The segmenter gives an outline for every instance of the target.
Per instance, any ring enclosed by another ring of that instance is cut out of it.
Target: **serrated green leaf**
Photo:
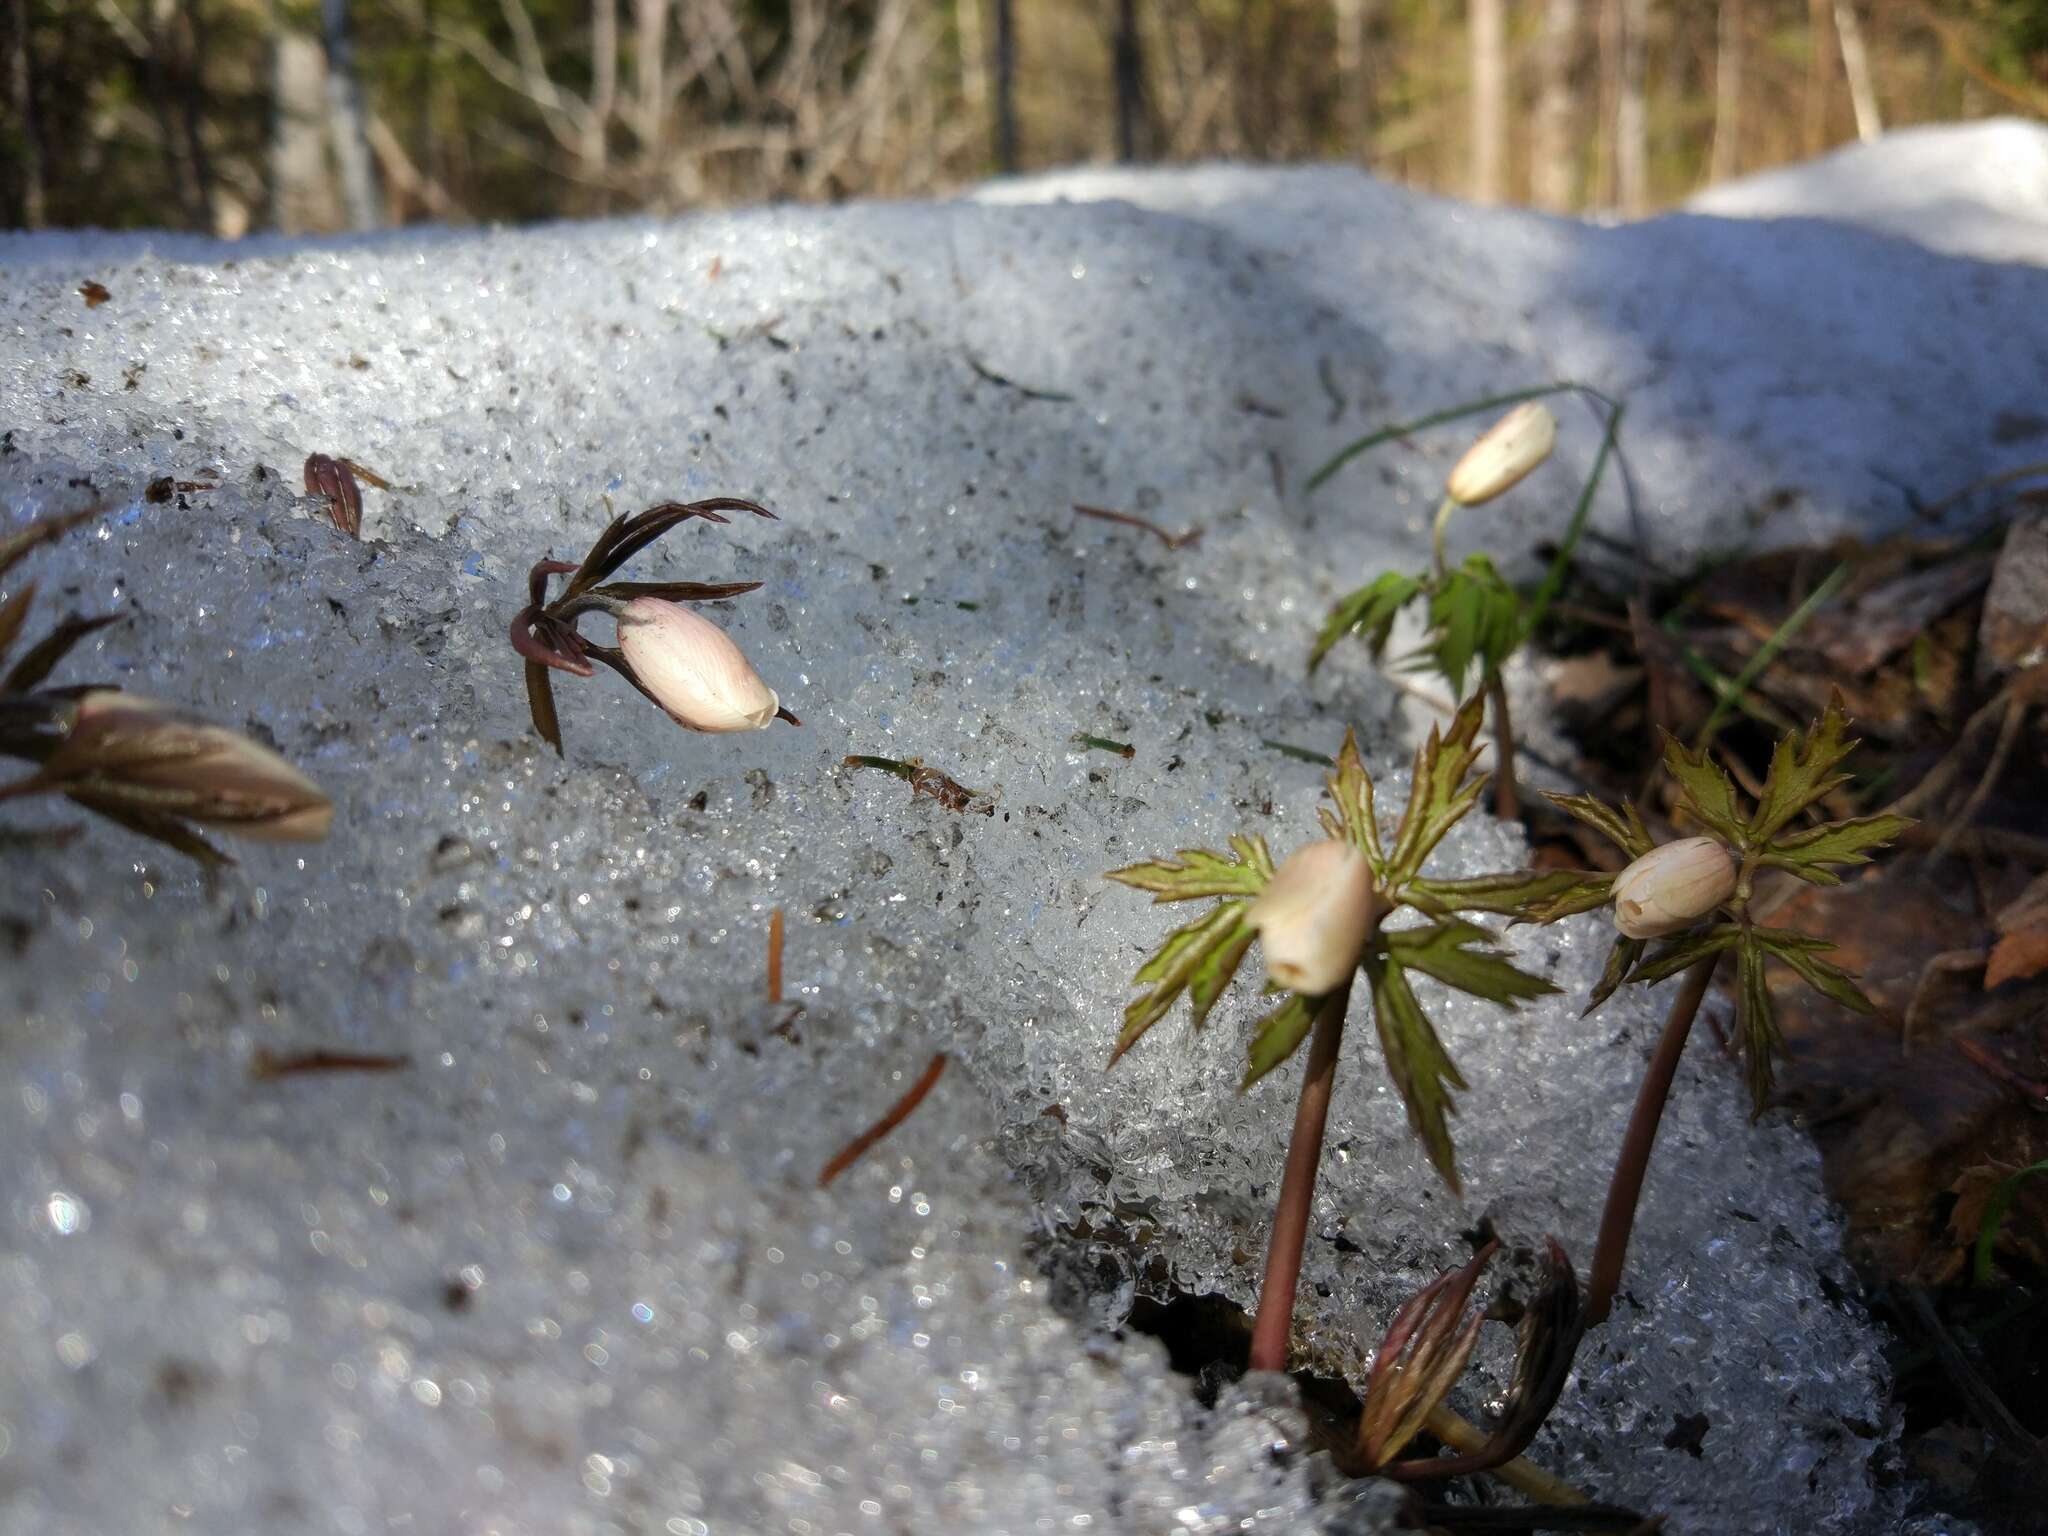
[[[1155,893],[1155,904],[1213,896],[1256,895],[1271,877],[1274,866],[1261,838],[1232,837],[1233,857],[1203,849],[1178,850],[1173,859],[1141,863],[1107,873],[1104,878]]]
[[[1847,972],[1819,957],[1817,951],[1833,948],[1831,944],[1782,930],[1758,928],[1753,930],[1756,943],[1783,962],[1816,990],[1836,1002],[1864,1015],[1874,1014],[1877,1008]]]
[[[1606,905],[1612,900],[1613,876],[1584,874],[1576,877],[1576,882],[1552,897],[1532,902],[1516,915],[1515,921],[1544,925]]]
[[[1416,755],[1409,797],[1386,862],[1386,884],[1397,888],[1418,875],[1430,852],[1447,832],[1473,806],[1485,782],[1485,775],[1470,775],[1480,751],[1476,744],[1485,706],[1484,695],[1476,695],[1460,707],[1446,735],[1433,726],[1429,738]]]
[[[1842,882],[1827,866],[1853,866],[1871,863],[1867,851],[1891,843],[1914,821],[1891,813],[1830,823],[1777,837],[1758,861],[1762,864],[1781,869],[1817,885],[1835,885]]]
[[[1238,971],[1256,936],[1255,931],[1247,924],[1241,924],[1236,934],[1212,946],[1195,965],[1188,978],[1188,993],[1191,1001],[1193,1026],[1198,1030],[1205,1024],[1221,995]]]
[[[1563,870],[1527,871],[1448,880],[1411,879],[1402,891],[1409,904],[1431,916],[1443,916],[1459,911],[1519,914],[1534,903],[1547,901],[1579,886],[1587,878],[1579,872]]]
[[[1518,640],[1521,621],[1521,601],[1485,555],[1476,553],[1438,580],[1430,597],[1431,638],[1429,652],[1433,666],[1450,682],[1454,694],[1464,694],[1466,674],[1477,660],[1484,675],[1498,669]]]
[[[1783,1039],[1765,978],[1764,947],[1753,940],[1737,944],[1738,963],[1737,1033],[1744,1060],[1746,1078],[1752,1101],[1753,1118],[1760,1117],[1768,1105],[1774,1078],[1775,1055],[1783,1048]]]
[[[1637,964],[1627,978],[1632,984],[1653,985],[1679,973],[1698,961],[1721,953],[1735,945],[1742,937],[1742,929],[1731,923],[1685,933],[1664,945],[1654,954]]]
[[[1592,827],[1617,845],[1633,859],[1648,853],[1654,845],[1631,801],[1624,799],[1620,811],[1592,795],[1565,795],[1542,790],[1544,797],[1561,810]]]
[[[1461,1191],[1447,1116],[1456,1110],[1451,1091],[1467,1087],[1420,1006],[1399,966],[1378,955],[1368,954],[1365,965],[1374,1005],[1375,1023],[1389,1073],[1408,1110],[1410,1124],[1434,1166],[1455,1194]]]
[[[1391,571],[1383,573],[1371,583],[1346,595],[1332,608],[1318,634],[1309,658],[1309,670],[1312,674],[1335,644],[1349,634],[1358,633],[1365,639],[1375,660],[1382,657],[1399,610],[1421,591],[1421,583],[1406,574]]]
[[[1621,984],[1642,954],[1646,941],[1618,934],[1611,948],[1601,976],[1591,992],[1588,1004],[1580,1016],[1587,1017],[1606,1001]]]
[[[1329,793],[1336,806],[1342,833],[1332,828],[1332,836],[1340,836],[1364,852],[1377,877],[1383,876],[1385,863],[1376,818],[1374,786],[1364,766],[1354,731],[1348,728],[1333,771],[1326,782]]]
[[[1248,1048],[1248,1068],[1239,1090],[1248,1090],[1264,1076],[1289,1058],[1307,1036],[1313,1020],[1312,1001],[1299,994],[1289,994],[1286,1001],[1258,1022]]]
[[[1692,753],[1667,732],[1663,732],[1663,763],[1679,787],[1683,805],[1700,824],[1736,848],[1747,848],[1748,829],[1746,819],[1740,811],[1734,784],[1723,769],[1708,754],[1706,747]]]
[[[1849,720],[1840,692],[1836,689],[1821,718],[1808,733],[1790,732],[1777,743],[1756,814],[1747,828],[1751,845],[1773,842],[1778,831],[1807,808],[1847,781],[1849,776],[1834,771],[1857,744],[1843,737]]]
[[[1196,1007],[1203,1019],[1242,958],[1253,934],[1244,920],[1250,902],[1238,900],[1220,903],[1213,911],[1171,933],[1151,958],[1138,971],[1133,984],[1152,988],[1125,1008],[1123,1025],[1111,1057],[1111,1066],[1169,1011],[1200,975],[1207,993],[1207,1003],[1197,1000]],[[1235,958],[1217,952],[1235,950]]]
[[[1479,925],[1454,919],[1423,927],[1403,929],[1383,934],[1389,960],[1405,970],[1420,971],[1455,989],[1501,1004],[1511,1011],[1521,1002],[1560,991],[1549,981],[1522,971],[1493,949],[1495,935]]]

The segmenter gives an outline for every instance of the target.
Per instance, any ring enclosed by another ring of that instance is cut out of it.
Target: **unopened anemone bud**
[[[1612,887],[1616,925],[1628,939],[1656,938],[1684,929],[1707,917],[1732,896],[1737,886],[1737,868],[1727,847],[1711,837],[1695,837],[1663,844],[1634,861],[1616,878]]]
[[[166,705],[116,690],[90,690],[77,699],[67,735],[42,766],[38,779],[93,807],[121,807],[166,814],[258,841],[317,841],[329,834],[333,803],[309,778],[276,753],[245,736]]]
[[[701,732],[728,733],[765,728],[776,719],[780,705],[777,694],[765,684],[736,644],[719,628],[685,607],[660,599],[641,597],[625,603],[617,610],[620,649],[643,687],[679,725]]]
[[[1446,480],[1446,493],[1453,501],[1466,506],[1478,505],[1505,493],[1542,463],[1551,454],[1556,438],[1556,421],[1550,410],[1539,401],[1522,403],[1498,421],[1463,455]]]
[[[1326,840],[1305,845],[1285,859],[1247,912],[1247,921],[1259,933],[1269,978],[1275,985],[1312,996],[1326,995],[1348,979],[1362,958],[1375,908],[1376,894],[1371,868],[1363,854],[1350,843]]]

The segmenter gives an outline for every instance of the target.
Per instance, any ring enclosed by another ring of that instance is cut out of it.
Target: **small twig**
[[[1930,874],[1938,867],[1955,845],[1961,830],[1972,823],[2001,776],[2017,741],[2027,708],[2025,700],[2016,694],[2008,702],[1991,758],[1983,775],[1958,814],[1949,820],[1948,826],[1928,857],[1923,873]]]
[[[1156,523],[1133,514],[1086,504],[1074,503],[1073,510],[1080,515],[1132,527],[1151,533],[1170,549],[1178,549],[1199,541],[1204,531],[1201,527],[1192,526],[1178,535],[1172,534]]]
[[[1260,744],[1289,758],[1326,767],[1335,767],[1335,759],[1322,753],[1273,739],[1262,738]]]
[[[780,907],[771,910],[769,925],[767,957],[767,1000],[773,1005],[783,1001],[783,982],[782,975],[784,940],[784,914]]]
[[[1923,1289],[1914,1285],[1896,1288],[1905,1298],[1908,1309],[1928,1336],[1941,1363],[1979,1423],[2014,1455],[2039,1469],[2048,1458],[2048,1448],[2021,1423],[1948,1332]]]
[[[257,1048],[250,1057],[249,1074],[259,1080],[268,1081],[299,1074],[346,1072],[391,1072],[411,1067],[411,1056],[402,1054],[366,1054],[317,1049],[286,1056],[278,1055],[264,1048]]]
[[[876,769],[892,774],[910,784],[914,798],[921,794],[930,796],[949,809],[961,813],[976,811],[993,817],[995,807],[989,798],[969,789],[941,771],[924,766],[918,758],[902,761],[873,755],[853,754],[843,758],[843,766]]]
[[[974,373],[986,381],[1002,387],[1014,390],[1028,399],[1058,403],[1074,401],[1075,396],[1070,393],[1030,386],[1009,377],[988,366],[970,352],[965,358]]]
[[[1593,1260],[1585,1314],[1589,1327],[1605,1320],[1618,1290],[1640,1194],[1665,1105],[1692,1024],[1708,991],[1719,954],[1698,961],[1688,970],[1641,1083],[1607,1195]]]
[[[1931,985],[1936,976],[1963,973],[1983,969],[1988,962],[1990,952],[1980,948],[1951,950],[1934,955],[1923,966],[1903,1017],[1901,1039],[1901,1055],[1910,1054],[1917,1026],[1923,1016]]]
[[[916,1109],[937,1081],[948,1060],[946,1053],[941,1052],[934,1055],[922,1074],[904,1095],[874,1124],[855,1138],[825,1165],[818,1176],[818,1187],[824,1188],[899,1125]]]
[[[1071,739],[1076,743],[1089,749],[1109,752],[1126,759],[1135,757],[1135,747],[1130,744],[1083,733],[1078,733]]]

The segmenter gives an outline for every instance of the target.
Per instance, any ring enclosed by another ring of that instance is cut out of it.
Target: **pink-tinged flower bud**
[[[1542,402],[1529,401],[1518,406],[1501,419],[1465,453],[1446,480],[1446,492],[1452,500],[1466,506],[1479,505],[1504,493],[1540,465],[1552,452],[1556,437],[1556,419]]]
[[[68,733],[37,774],[37,780],[95,808],[123,808],[172,816],[259,841],[317,841],[329,834],[333,804],[313,782],[277,754],[242,735],[157,702],[114,690],[93,690],[77,699]]]
[[[1334,990],[1352,974],[1362,958],[1375,909],[1376,893],[1371,869],[1364,855],[1349,843],[1327,840],[1306,845],[1287,857],[1249,909],[1247,919],[1260,936],[1269,980],[1279,986],[1316,997]]]
[[[765,728],[777,717],[779,696],[764,683],[735,643],[721,630],[689,609],[660,599],[640,597],[618,609],[619,645],[635,675],[662,708],[680,725],[699,732],[726,733]]]
[[[1634,861],[1615,879],[1612,890],[1616,925],[1625,936],[1635,939],[1657,938],[1698,923],[1731,897],[1737,886],[1737,867],[1727,847],[1711,837],[1694,837],[1661,845]]]

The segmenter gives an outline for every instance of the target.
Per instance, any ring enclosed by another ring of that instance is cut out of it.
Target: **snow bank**
[[[1893,130],[1872,143],[1850,145],[1816,160],[1779,168],[1709,188],[1686,204],[1691,212],[1754,219],[1815,218],[1862,227],[1909,240],[1936,251],[1997,261],[2048,265],[2048,127],[2016,117]]]
[[[1328,450],[1386,417],[1568,371],[1628,393],[1647,532],[1666,556],[1744,538],[1769,487],[1773,534],[1884,521],[1873,465],[1933,485],[1971,475],[1995,413],[2031,410],[2048,347],[2048,273],[1972,266],[1855,233],[1683,220],[1608,232],[1410,198],[1350,174],[1212,171],[1113,181],[1137,206],[865,206],[287,247],[57,237],[1,243],[0,488],[10,520],[107,495],[110,520],[33,560],[45,624],[65,607],[122,612],[62,676],[119,682],[269,737],[335,794],[336,835],[307,851],[255,849],[220,889],[104,825],[63,850],[8,848],[0,1069],[0,1531],[31,1533],[932,1531],[1381,1529],[1388,1495],[1327,1482],[1295,1412],[1252,1389],[1205,1413],[1154,1343],[1106,1331],[1141,1287],[1252,1297],[1297,1069],[1235,1097],[1247,994],[1195,1039],[1171,1022],[1110,1074],[1101,1069],[1132,968],[1172,920],[1098,872],[1248,826],[1283,848],[1312,835],[1319,774],[1261,742],[1333,747],[1348,720],[1392,771],[1398,695],[1353,654],[1303,678],[1312,626],[1332,595],[1388,560],[1415,560],[1451,436],[1396,450],[1307,503],[1299,486]],[[1814,1153],[1789,1126],[1749,1127],[1735,1077],[1705,1048],[1687,1063],[1639,1227],[1635,1280],[1534,1454],[1604,1497],[1672,1512],[1690,1530],[1886,1529],[1869,1464],[1883,1448],[1879,1341],[1843,1292]],[[1325,1360],[1357,1373],[1398,1299],[1450,1261],[1479,1214],[1585,1255],[1654,1009],[1634,1000],[1576,1019],[1604,946],[1592,918],[1508,941],[1567,995],[1513,1017],[1445,1001],[1444,1035],[1473,1085],[1458,1130],[1468,1204],[1431,1182],[1363,1028],[1348,1047],[1309,1260],[1302,1322]],[[718,492],[760,496],[783,521],[679,531],[634,572],[767,583],[715,612],[806,724],[747,737],[685,737],[609,677],[561,688],[566,762],[532,738],[505,629],[533,559],[581,554],[605,508]],[[352,544],[292,492],[311,450],[347,455],[393,478]],[[829,1192],[815,1170],[941,1049],[954,1061],[917,1116]],[[1593,433],[1569,415],[1570,453],[1496,507],[1511,551],[1550,536]],[[994,796],[994,815],[958,815],[842,757],[913,754]],[[410,1054],[406,1072],[253,1081],[251,1054],[313,1047]],[[760,1003],[766,913],[782,907],[795,1020]],[[1515,863],[1517,841],[1481,816],[1445,849],[1446,870]],[[1078,500],[1208,529],[1185,549],[1071,514]],[[1874,331],[1852,288],[1915,295],[1896,327]],[[156,504],[143,484],[212,467],[221,488]],[[1703,1455],[1664,1448],[1675,1417],[1699,1414]],[[1477,1414],[1505,1364],[1489,1353],[1463,1402]],[[1077,731],[1133,742],[1131,761],[1077,747]]]

